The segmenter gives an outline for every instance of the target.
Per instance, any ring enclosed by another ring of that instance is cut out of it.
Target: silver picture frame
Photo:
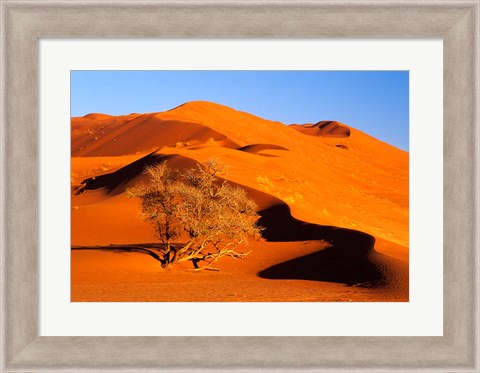
[[[26,1],[2,0],[1,6],[1,302],[2,372],[198,372],[265,372],[479,372],[479,182],[479,1],[322,1],[318,0],[260,1],[103,1]],[[40,176],[38,166],[38,44],[40,38],[81,38],[282,38],[442,38],[444,45],[444,159],[444,335],[440,337],[51,337],[39,336],[38,319],[38,218],[38,181]]]

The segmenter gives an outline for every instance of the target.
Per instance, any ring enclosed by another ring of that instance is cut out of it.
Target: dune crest
[[[112,116],[107,114],[97,113],[92,113],[85,115],[83,118],[94,120],[102,120],[111,118]]]
[[[350,129],[345,125],[339,122],[335,121],[321,121],[314,124],[305,124],[301,125],[293,124],[289,126],[303,133],[312,136],[326,137],[333,138],[346,138],[350,136]]]

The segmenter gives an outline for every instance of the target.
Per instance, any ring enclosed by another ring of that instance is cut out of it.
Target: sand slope
[[[234,300],[225,294],[212,296],[194,294],[194,284],[199,279],[223,287],[223,293],[236,293],[232,286],[243,281],[249,284],[235,300],[274,300],[265,296],[275,287],[283,300],[380,300],[408,300],[408,154],[344,124],[330,121],[319,122],[313,125],[286,125],[264,119],[217,104],[206,102],[190,102],[163,113],[137,114],[116,117],[98,114],[72,119],[72,248],[72,300]],[[142,170],[147,165],[166,160],[171,167],[186,168],[212,157],[217,157],[228,166],[227,180],[244,187],[259,206],[266,242],[251,242],[252,254],[244,260],[233,264],[226,260],[221,264],[226,269],[221,273],[191,274],[186,268],[167,274],[161,274],[154,256],[145,251],[156,240],[150,227],[139,219],[139,202],[125,197],[125,188],[145,180]],[[151,282],[151,277],[166,282],[155,291],[146,293],[139,290],[138,282]],[[109,274],[95,271],[99,264],[110,268]],[[345,286],[356,291],[343,292]],[[230,272],[230,285],[223,284],[228,278]]]

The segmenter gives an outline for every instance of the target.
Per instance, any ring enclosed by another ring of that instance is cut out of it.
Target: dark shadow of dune
[[[304,222],[292,217],[288,205],[281,203],[264,210],[260,211],[259,225],[264,226],[263,236],[266,240],[274,242],[285,241],[325,240],[332,246],[317,252],[274,265],[259,272],[260,277],[268,279],[296,279],[343,283],[348,285],[377,286],[386,283],[385,271],[378,259],[383,255],[374,250],[375,240],[373,236],[359,231],[329,226],[323,226]]]
[[[285,147],[273,144],[251,144],[238,148],[239,151],[242,151],[256,154],[257,153],[263,150],[278,150],[289,151],[289,149],[285,148]]]
[[[260,207],[258,225],[264,228],[262,235],[265,240],[274,242],[326,241],[330,246],[317,252],[274,265],[259,272],[257,276],[267,279],[294,279],[341,283],[352,286],[370,287],[391,286],[399,273],[408,269],[397,260],[375,251],[375,237],[360,231],[332,226],[326,226],[309,223],[295,218],[291,215],[290,207],[283,201],[267,193],[239,184],[230,182],[245,189],[247,193]]]
[[[163,155],[156,152],[153,152],[114,172],[86,179],[82,181],[82,185],[75,194],[80,194],[87,190],[94,190],[102,188],[109,194],[111,194],[115,191],[124,192],[124,187],[127,183],[143,173],[145,167],[156,164],[169,159],[171,155]]]
[[[277,150],[288,151],[290,150],[285,147],[273,144],[250,144],[242,147],[224,146],[223,147],[231,148],[240,151],[261,156],[268,157],[278,157],[278,155],[261,153],[262,151],[267,150]],[[199,146],[193,146],[189,147],[189,150],[201,150],[206,148],[209,146],[201,145]]]
[[[238,148],[237,150],[248,153],[266,157],[279,157],[277,156],[278,155],[261,153],[262,151],[267,150],[276,150],[289,151],[289,149],[285,148],[285,147],[273,144],[250,144],[252,145],[248,145]]]

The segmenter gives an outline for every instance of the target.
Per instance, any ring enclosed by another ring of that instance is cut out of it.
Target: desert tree
[[[178,171],[167,167],[166,162],[155,165],[146,167],[144,172],[149,178],[149,184],[143,184],[136,188],[127,189],[127,193],[129,197],[140,197],[141,203],[142,217],[153,225],[155,230],[156,235],[164,246],[164,261],[162,265],[168,263],[174,253],[171,244],[174,239],[180,235],[179,222],[176,216],[175,208],[178,198],[176,191],[176,185],[179,179]]]
[[[183,172],[169,168],[166,162],[145,168],[150,181],[128,190],[129,196],[140,198],[143,218],[152,224],[158,237],[163,244],[160,261],[164,269],[184,261],[191,261],[195,269],[215,269],[211,266],[222,257],[227,256],[237,259],[242,258],[249,253],[239,252],[238,247],[246,242],[249,237],[259,238],[261,229],[256,222],[259,216],[256,212],[257,206],[247,195],[246,190],[218,178],[224,171],[224,166],[214,158]],[[183,237],[185,243],[172,245],[172,240]]]

